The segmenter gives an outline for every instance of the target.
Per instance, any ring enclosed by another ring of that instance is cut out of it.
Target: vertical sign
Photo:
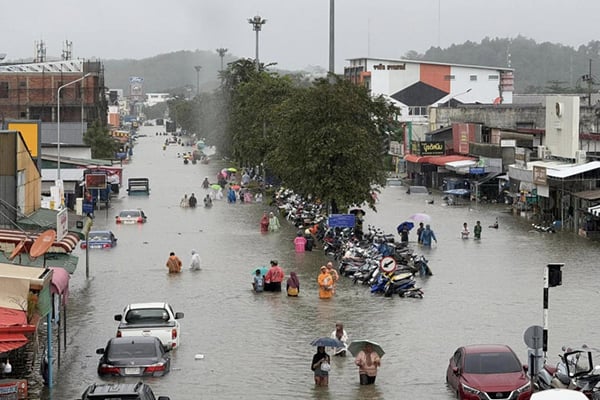
[[[56,239],[57,241],[61,240],[65,237],[68,232],[68,209],[66,208],[62,208],[57,214],[56,229],[57,233],[57,237]]]

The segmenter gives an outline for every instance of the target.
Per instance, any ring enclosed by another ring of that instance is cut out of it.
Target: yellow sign
[[[16,131],[20,132],[27,147],[30,153],[33,158],[37,158],[39,156],[38,151],[40,147],[40,126],[39,121],[8,121],[7,124],[7,130]]]

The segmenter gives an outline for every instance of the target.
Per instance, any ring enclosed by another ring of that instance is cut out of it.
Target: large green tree
[[[277,108],[276,128],[277,144],[268,155],[270,166],[288,187],[301,194],[309,194],[326,202],[334,202],[341,207],[366,202],[374,207],[371,192],[374,185],[385,185],[386,172],[382,161],[388,134],[387,130],[397,110],[381,97],[372,98],[366,88],[355,85],[341,77],[317,80],[311,88],[299,88]]]
[[[109,130],[101,125],[99,122],[95,121],[92,124],[83,135],[83,143],[91,147],[91,154],[93,159],[114,159],[118,145],[110,134]]]

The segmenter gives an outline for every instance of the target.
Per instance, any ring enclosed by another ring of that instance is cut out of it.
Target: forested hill
[[[456,44],[446,48],[431,47],[423,55],[411,50],[402,57],[408,59],[473,65],[515,68],[515,93],[565,93],[586,90],[590,81],[597,90],[596,82],[600,83],[600,41],[592,41],[577,48],[545,42],[537,44],[534,40],[519,36],[511,39],[506,38],[484,39],[479,43],[469,41],[463,44]],[[109,88],[118,88],[127,89],[130,76],[144,77],[144,92],[167,92],[181,93],[187,90],[194,90],[199,77],[201,91],[211,90],[217,87],[219,83],[218,73],[221,61],[219,55],[214,51],[195,50],[174,52],[140,60],[104,60],[106,84]],[[238,58],[233,55],[226,54],[223,61],[226,69],[226,64]],[[588,79],[591,59],[592,81]],[[194,66],[201,66],[199,76]]]
[[[515,93],[569,93],[588,86],[589,65],[591,60],[593,82],[600,83],[600,41],[592,41],[576,49],[568,46],[546,42],[538,43],[531,39],[519,36],[511,39],[485,38],[479,43],[469,41],[463,44],[453,45],[445,49],[437,47],[432,47],[423,54],[411,51],[403,56],[408,59],[442,62],[461,64],[505,67],[509,66],[515,70]]]

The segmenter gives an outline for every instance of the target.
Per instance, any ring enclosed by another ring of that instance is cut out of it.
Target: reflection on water
[[[85,280],[84,253],[80,253],[80,264],[71,281],[68,309],[69,343],[53,394],[54,399],[76,399],[88,384],[102,381],[96,376],[97,355],[93,352],[117,332],[114,317],[127,303],[141,301],[169,301],[177,311],[183,311],[181,347],[173,353],[172,371],[167,376],[148,380],[157,395],[169,395],[173,399],[271,399],[284,396],[311,399],[384,399],[401,397],[419,399],[453,399],[444,384],[446,363],[456,347],[464,344],[496,342],[510,344],[524,361],[527,353],[522,337],[527,326],[542,324],[543,267],[550,262],[566,262],[562,286],[550,290],[549,335],[550,363],[562,344],[590,343],[600,330],[600,323],[580,312],[573,312],[573,305],[597,303],[599,293],[593,278],[599,253],[597,244],[562,232],[553,235],[529,231],[530,222],[507,213],[503,205],[444,207],[437,195],[434,204],[427,204],[423,197],[407,195],[403,187],[390,187],[381,192],[378,213],[367,212],[365,226],[372,224],[389,232],[414,212],[428,213],[439,242],[430,249],[417,248],[428,257],[434,276],[416,281],[425,292],[425,299],[384,298],[370,294],[368,288],[341,277],[333,300],[319,300],[316,280],[319,266],[328,261],[321,250],[296,255],[292,243],[296,230],[282,219],[282,231],[263,235],[258,231],[261,212],[273,210],[266,204],[229,204],[218,200],[212,208],[180,209],[179,202],[184,193],[195,193],[200,199],[206,192],[199,186],[206,175],[213,181],[218,170],[232,165],[221,163],[185,165],[175,155],[183,149],[173,145],[162,151],[163,138],[154,135],[153,127],[145,127],[150,137],[140,138],[133,161],[125,166],[124,177],[149,177],[152,192],[149,197],[120,195],[108,214],[98,213],[94,229],[111,228],[119,240],[117,248],[90,252],[91,279]],[[329,388],[315,388],[310,363],[315,349],[309,344],[314,338],[331,334],[336,321],[343,321],[351,339],[369,338],[381,344],[386,351],[375,386],[359,386],[358,371],[352,357],[334,358]],[[297,272],[302,286],[299,298],[289,298],[283,293],[254,294],[251,289],[251,272],[276,257],[287,275],[293,270]],[[143,208],[149,218],[145,225],[115,226],[114,217],[120,208]],[[463,221],[473,226],[478,219],[484,227],[481,241],[459,239]],[[165,263],[170,251],[175,251],[185,264],[181,275],[168,276]],[[192,272],[186,269],[193,249],[202,256],[202,271]],[[498,218],[500,229],[487,228]],[[416,248],[414,231],[409,236]]]

